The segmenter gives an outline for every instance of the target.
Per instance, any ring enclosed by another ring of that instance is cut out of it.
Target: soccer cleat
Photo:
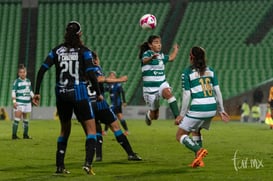
[[[14,140],[17,139],[21,139],[16,135],[12,135],[12,139]]]
[[[203,160],[201,160],[198,166],[201,167],[205,167],[205,164]]]
[[[70,171],[66,170],[66,169],[61,167],[57,167],[57,169],[55,173],[56,175],[63,174],[70,174]]]
[[[96,175],[91,166],[86,165],[81,168],[89,175]]]
[[[128,158],[129,161],[140,161],[143,159],[136,153],[132,154],[134,155],[129,155]]]
[[[23,135],[23,139],[33,139],[28,135]]]
[[[152,123],[151,118],[150,120],[148,115],[150,111],[148,111],[145,116],[145,121],[148,126],[150,126]]]
[[[201,161],[200,162],[198,166],[201,167],[205,167],[205,164],[203,160]],[[192,163],[187,166],[192,167]]]
[[[193,162],[192,161],[191,167],[193,168],[195,168],[201,165],[199,164],[203,162],[203,160],[202,160],[208,153],[208,151],[206,149],[202,148],[197,152],[197,155]]]

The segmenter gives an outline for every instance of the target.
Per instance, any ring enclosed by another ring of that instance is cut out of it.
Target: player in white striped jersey
[[[191,165],[194,168],[200,166],[204,166],[203,158],[208,154],[207,150],[202,147],[201,128],[209,129],[212,118],[216,115],[217,109],[217,103],[219,107],[219,113],[222,120],[226,122],[229,120],[229,116],[224,109],[222,96],[214,70],[206,65],[205,54],[205,50],[200,47],[193,47],[190,52],[190,60],[191,66],[185,69],[182,74],[182,78],[183,100],[180,115],[176,118],[175,122],[179,127],[176,136],[177,141],[184,145],[195,153],[195,158]],[[190,139],[189,134],[192,133],[192,137]]]
[[[160,51],[162,46],[160,37],[155,35],[151,35],[146,42],[145,42],[140,46],[140,50],[139,57],[141,60],[141,64],[143,84],[143,95],[144,99],[150,110],[147,112],[145,120],[147,125],[151,125],[151,120],[155,120],[158,119],[159,113],[160,102],[160,98],[166,99],[170,106],[172,112],[175,118],[179,115],[179,112],[176,99],[173,95],[171,91],[171,87],[166,80],[165,71],[165,64],[168,62],[173,62],[178,52],[178,45],[176,44],[174,45],[173,50],[170,55],[166,55]]]
[[[26,139],[30,139],[29,134],[28,136],[29,122],[29,113],[30,113],[32,109],[31,100],[33,98],[34,94],[32,90],[32,88],[30,80],[26,77],[27,73],[27,71],[24,65],[19,65],[18,74],[19,77],[14,81],[12,89],[12,96],[14,112],[14,119],[12,129],[12,139],[16,139],[20,138],[17,135],[18,125],[20,120],[23,119],[23,130],[24,128],[23,134],[23,138]]]

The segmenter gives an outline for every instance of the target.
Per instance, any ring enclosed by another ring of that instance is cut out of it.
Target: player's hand
[[[16,109],[17,109],[17,103],[15,103],[17,102],[13,103],[13,108]]]
[[[174,124],[177,125],[179,125],[183,119],[184,118],[180,115],[178,115],[175,120]]]
[[[229,115],[225,112],[220,112],[221,119],[225,122],[228,122],[230,119]]]
[[[151,59],[155,59],[160,55],[158,53],[154,53],[151,57]]]
[[[122,76],[118,78],[120,79],[120,82],[126,82],[128,80],[128,76]]]
[[[175,49],[179,49],[179,47],[177,43],[173,45],[174,50]]]
[[[40,95],[39,94],[35,94],[32,100],[33,104],[36,106],[38,106],[40,102]]]

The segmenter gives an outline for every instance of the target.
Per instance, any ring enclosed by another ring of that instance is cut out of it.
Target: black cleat
[[[149,118],[148,116],[149,112],[150,111],[148,111],[145,116],[145,121],[148,126],[149,126],[153,123],[152,122]]]
[[[21,139],[16,135],[12,135],[12,139],[14,140],[17,139]]]
[[[23,139],[33,139],[28,135],[23,135]]]
[[[128,158],[129,161],[140,161],[143,159],[136,153],[132,154],[134,155],[129,155]]]
[[[66,169],[61,167],[57,167],[57,169],[55,173],[55,175],[68,174],[70,174],[70,171],[66,170]]]
[[[96,175],[91,166],[85,165],[81,168],[89,175]]]

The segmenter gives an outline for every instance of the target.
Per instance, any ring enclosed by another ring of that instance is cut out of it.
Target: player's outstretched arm
[[[128,76],[122,76],[118,78],[113,78],[102,76],[98,76],[97,79],[98,77],[98,82],[103,83],[113,83],[126,82],[128,80]]]
[[[176,57],[177,56],[179,47],[178,44],[175,44],[173,47],[173,51],[171,53],[169,57],[169,61],[174,61],[174,60]]]

